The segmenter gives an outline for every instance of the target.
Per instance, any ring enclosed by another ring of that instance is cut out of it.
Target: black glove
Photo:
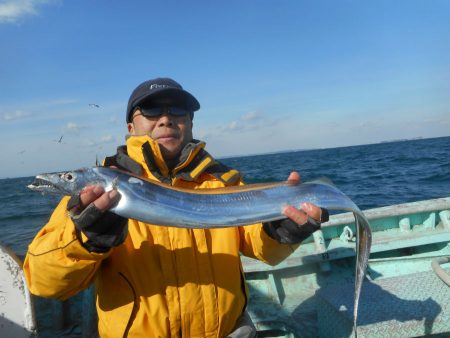
[[[127,153],[127,149],[124,145],[118,147],[115,155],[105,158],[104,162],[104,166],[114,166],[118,168],[132,173],[137,175],[142,176],[143,172],[143,168],[140,164],[129,157]]]
[[[301,242],[308,237],[314,232],[319,229],[320,229],[321,223],[327,222],[329,219],[329,214],[327,210],[321,207],[321,218],[320,222],[310,217],[309,216],[305,223],[300,225],[288,218],[283,219],[275,221],[263,223],[263,228],[268,235],[272,238],[283,244],[297,244]]]
[[[128,219],[124,218],[109,211],[101,211],[92,203],[85,208],[84,210],[80,211],[80,197],[78,195],[70,197],[67,207],[70,213],[70,216],[75,225],[78,239],[81,243],[89,252],[102,253],[109,251],[112,247],[117,246],[124,242],[128,232],[128,226],[127,228]],[[81,231],[87,237],[87,241],[82,240]]]
[[[80,195],[71,197],[68,203],[67,208],[76,227],[78,239],[87,250],[91,252],[101,253],[109,251],[112,247],[117,246],[124,242],[127,235],[128,229],[127,225],[128,219],[124,218],[109,211],[101,211],[92,203],[83,210],[80,210]],[[104,166],[114,166],[118,168],[138,175],[142,175],[143,169],[141,165],[128,156],[126,146],[118,146],[116,154],[110,157],[106,157],[104,161]],[[87,242],[82,240],[81,231],[88,238]]]

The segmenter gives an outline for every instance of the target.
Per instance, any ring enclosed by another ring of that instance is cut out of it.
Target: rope
[[[440,264],[449,263],[450,261],[450,256],[446,257],[441,257],[432,261],[431,265],[433,270],[440,279],[449,286],[450,286],[450,276],[440,265]]]

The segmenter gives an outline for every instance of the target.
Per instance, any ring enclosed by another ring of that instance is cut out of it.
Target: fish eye
[[[69,182],[73,182],[75,178],[75,177],[71,172],[67,172],[69,173],[65,173],[63,176],[63,179]]]

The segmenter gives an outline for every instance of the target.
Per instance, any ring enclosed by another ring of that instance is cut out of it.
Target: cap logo
[[[150,85],[149,89],[151,90],[161,88],[169,88],[170,86],[163,84],[154,84]]]

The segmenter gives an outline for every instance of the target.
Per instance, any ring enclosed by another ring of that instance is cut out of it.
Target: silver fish
[[[305,201],[329,210],[352,211],[355,217],[357,233],[354,314],[354,327],[356,336],[357,313],[361,289],[367,266],[371,244],[371,232],[368,220],[353,201],[333,185],[323,180],[319,180],[298,184],[293,184],[288,182],[255,184],[236,187],[197,190],[176,188],[142,178],[120,170],[104,167],[92,167],[66,172],[44,174],[38,175],[33,183],[28,186],[31,190],[66,195],[78,195],[86,185],[100,185],[106,190],[116,189],[121,195],[120,202],[110,210],[123,217],[157,225],[191,228],[217,228],[238,226],[284,219],[283,208],[288,205],[298,206]]]

